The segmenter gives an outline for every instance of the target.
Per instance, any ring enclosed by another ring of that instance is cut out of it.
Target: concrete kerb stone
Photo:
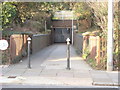
[[[93,85],[99,85],[99,86],[120,86],[119,82],[117,82],[117,77],[113,77],[113,76],[111,76],[112,74],[111,73],[113,73],[114,71],[111,72],[107,72],[107,71],[101,71],[99,72],[99,71],[96,72],[95,70],[95,75],[97,75],[97,77],[92,77],[93,78],[93,83],[92,83]],[[100,76],[104,75],[104,77],[100,77]],[[102,75],[97,75],[97,73]],[[91,73],[91,74],[94,74],[94,73]],[[113,75],[116,76],[116,74]],[[101,73],[102,73],[102,74]]]
[[[0,77],[0,84],[16,84],[14,83],[18,84],[22,83],[25,79],[25,78],[18,76],[20,77],[12,78],[4,77]]]

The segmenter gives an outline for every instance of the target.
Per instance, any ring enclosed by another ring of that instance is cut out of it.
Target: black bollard
[[[67,41],[67,69],[70,70],[70,39],[68,37],[66,41]]]
[[[31,69],[30,56],[30,48],[31,38],[29,36],[27,40],[28,40],[28,68]]]

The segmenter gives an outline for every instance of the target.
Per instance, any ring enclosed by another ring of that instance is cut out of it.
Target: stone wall
[[[75,47],[78,54],[82,55],[83,43],[83,36],[80,34],[74,33],[74,47]]]
[[[50,45],[51,45],[51,35],[43,34],[39,34],[41,35],[33,35],[32,38],[32,54],[39,52],[40,50]]]

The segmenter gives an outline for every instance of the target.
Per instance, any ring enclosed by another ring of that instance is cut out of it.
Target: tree
[[[17,14],[16,7],[11,4],[12,3],[7,2],[3,2],[2,7],[2,27],[5,28],[10,27],[10,26],[13,22],[15,19]]]

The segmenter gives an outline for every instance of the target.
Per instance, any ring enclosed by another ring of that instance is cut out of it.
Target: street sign
[[[0,50],[6,50],[8,48],[8,44],[7,40],[0,40]]]

